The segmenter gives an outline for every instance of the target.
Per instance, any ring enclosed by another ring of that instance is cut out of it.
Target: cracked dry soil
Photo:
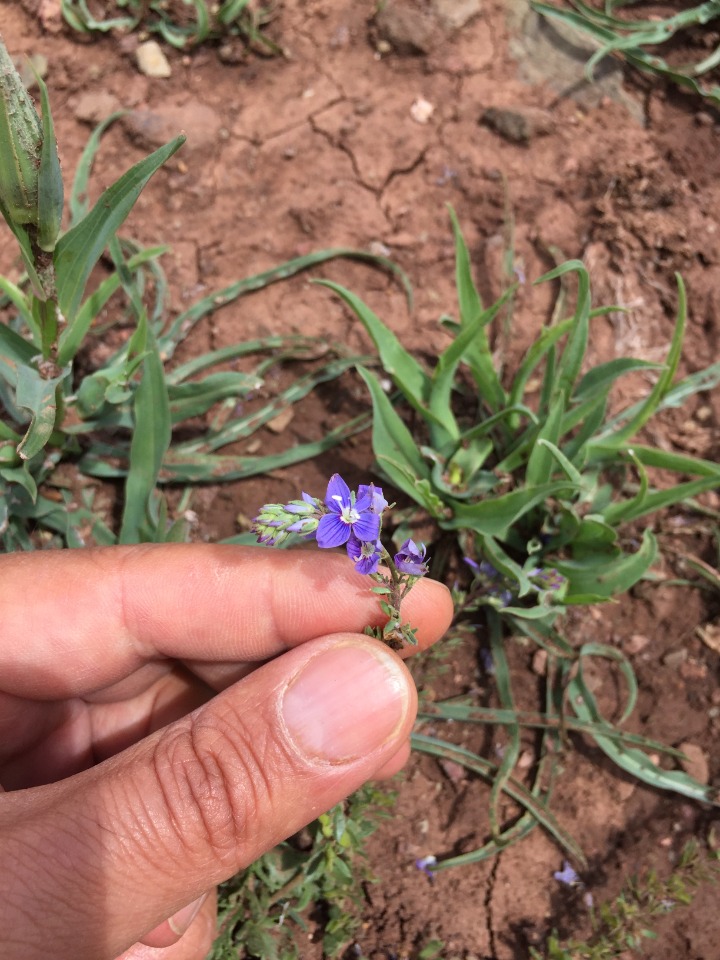
[[[85,42],[45,14],[53,5],[2,0],[0,27],[13,54],[44,53],[63,166],[71,174],[93,123],[120,107],[130,112],[106,134],[92,180],[95,194],[147,151],[184,130],[188,145],[152,180],[124,229],[144,244],[171,243],[165,262],[174,312],[203,294],[317,248],[340,246],[387,251],[411,276],[417,300],[409,313],[401,289],[385,275],[348,260],[330,263],[320,272],[357,292],[419,356],[435,356],[448,340],[437,318],[454,310],[453,251],[446,204],[452,203],[464,228],[484,299],[495,298],[507,282],[502,257],[512,226],[517,271],[532,281],[552,266],[551,250],[587,261],[597,303],[621,302],[633,310],[594,321],[588,364],[629,353],[658,361],[671,333],[676,296],[672,271],[681,271],[689,287],[690,313],[683,369],[693,372],[716,358],[720,333],[720,240],[715,212],[720,208],[720,129],[716,115],[685,95],[616,73],[608,90],[574,89],[559,67],[539,75],[541,26],[529,41],[525,5],[518,0],[485,0],[480,12],[457,30],[431,19],[423,3],[398,2],[420,39],[388,45],[368,3],[284,0],[268,30],[289,54],[285,60],[235,56],[210,45],[186,52],[168,51],[172,78],[152,81],[134,66],[135,37],[102,36]],[[444,958],[523,960],[555,925],[567,933],[589,929],[581,893],[563,888],[551,878],[563,856],[539,830],[489,863],[440,873],[432,883],[413,866],[418,856],[462,853],[487,840],[487,788],[459,771],[417,756],[400,786],[396,814],[370,842],[371,863],[380,883],[368,885],[363,926],[354,956],[412,959],[431,938],[445,941]],[[703,644],[695,629],[717,615],[717,601],[674,586],[642,587],[616,605],[568,617],[568,636],[616,643],[630,654],[642,685],[632,728],[673,744],[693,742],[718,780],[718,654]],[[631,872],[652,867],[665,875],[688,836],[705,836],[717,813],[641,787],[615,772],[588,742],[564,758],[553,809],[589,856],[586,888],[598,901],[617,892]],[[292,331],[323,335],[360,352],[369,349],[363,332],[336,300],[302,275],[218,311],[194,331],[184,356],[264,334]],[[263,479],[198,491],[199,538],[218,539],[237,532],[236,516],[251,515],[260,503],[320,489],[335,468],[354,481],[366,479],[373,459],[367,434],[327,456]],[[714,887],[701,886],[692,905],[662,917],[645,955],[656,960],[719,960],[720,920]],[[305,401],[285,429],[261,439],[268,451],[317,437],[367,403],[361,383],[351,375]],[[717,458],[720,392],[665,415],[648,438],[664,447]],[[426,698],[470,694],[490,704],[492,684],[479,665],[475,640],[449,654],[444,673],[431,661],[415,667]],[[552,309],[554,290],[525,284],[517,294],[512,340],[497,344],[512,367]],[[662,573],[677,575],[676,553],[695,550],[712,559],[703,525],[666,517],[655,524],[667,551]],[[540,679],[532,672],[532,652],[516,642],[509,647],[519,699],[532,709],[540,702]],[[485,731],[466,728],[451,733],[459,742],[492,756],[503,744]],[[611,676],[594,677],[600,701],[612,712],[620,695]],[[16,277],[20,271],[9,244],[0,247],[0,269]],[[622,388],[625,401],[644,393],[646,382],[629,378]],[[321,954],[312,931],[302,955],[314,960]]]

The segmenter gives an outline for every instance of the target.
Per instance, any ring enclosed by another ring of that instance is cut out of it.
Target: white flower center
[[[360,518],[360,514],[353,506],[347,506],[342,508],[340,518],[342,521],[349,525],[356,523]]]

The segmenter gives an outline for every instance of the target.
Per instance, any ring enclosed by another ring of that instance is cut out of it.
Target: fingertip
[[[410,756],[411,748],[410,741],[406,740],[394,755],[385,762],[379,769],[375,775],[374,779],[381,780],[390,779],[402,770]]]

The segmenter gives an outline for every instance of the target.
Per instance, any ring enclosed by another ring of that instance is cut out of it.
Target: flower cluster
[[[474,581],[482,593],[486,604],[500,609],[510,606],[518,600],[517,587],[488,561],[478,562],[469,557],[463,557],[464,561],[473,571]],[[538,604],[547,605],[561,601],[567,586],[567,579],[554,568],[545,568],[537,566],[525,570],[531,588],[537,596]]]
[[[293,534],[316,541],[320,548],[334,548],[344,546],[357,571],[372,578],[379,585],[373,589],[381,596],[380,605],[389,622],[382,628],[367,628],[366,632],[376,635],[395,648],[415,641],[414,632],[407,624],[401,624],[399,610],[400,602],[417,579],[428,572],[425,545],[408,538],[392,556],[381,543],[382,519],[383,513],[389,505],[381,488],[373,484],[361,484],[356,492],[351,490],[339,474],[334,474],[329,481],[325,497],[322,501],[303,492],[302,499],[283,504],[265,504],[252,525],[260,543],[272,546],[281,544]],[[381,563],[387,568],[387,574],[378,572]]]

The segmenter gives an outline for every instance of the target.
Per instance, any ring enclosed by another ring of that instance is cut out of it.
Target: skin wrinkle
[[[93,844],[89,837],[90,832],[79,828],[83,822],[81,815],[70,816],[57,810],[50,822],[40,814],[23,825],[19,835],[11,835],[10,842],[19,848],[14,854],[0,857],[4,865],[14,863],[20,865],[20,871],[16,871],[15,883],[3,886],[6,897],[24,891],[22,900],[16,905],[21,914],[30,912],[31,922],[26,929],[37,932],[39,944],[53,943],[56,950],[63,941],[72,949],[77,937],[74,931],[76,922],[84,933],[99,922],[93,912],[87,913],[85,901],[78,902],[74,895],[74,884],[84,876],[86,885],[98,885],[103,880],[87,867],[97,866],[92,856],[78,857],[78,851],[84,847],[92,854]],[[49,897],[62,908],[44,917],[39,925],[33,907]],[[72,882],[57,884],[58,875],[72,876]],[[44,864],[41,875],[32,866],[38,863]],[[44,879],[50,886],[45,892],[40,885]],[[67,923],[68,917],[76,917],[75,922]],[[93,831],[97,829],[97,824],[90,820]]]
[[[199,855],[202,860],[212,859],[218,863],[233,863],[238,851],[238,821],[244,825],[248,819],[248,811],[253,808],[248,802],[242,803],[237,789],[233,789],[222,767],[226,760],[220,758],[220,753],[229,750],[235,755],[236,747],[214,729],[212,737],[222,739],[223,751],[218,751],[202,741],[208,732],[195,717],[181,735],[162,739],[153,753],[153,768],[165,801],[173,831],[185,855],[190,852],[194,861]],[[185,839],[188,835],[199,841],[196,849],[188,850]],[[188,820],[193,820],[194,826],[188,829]]]

